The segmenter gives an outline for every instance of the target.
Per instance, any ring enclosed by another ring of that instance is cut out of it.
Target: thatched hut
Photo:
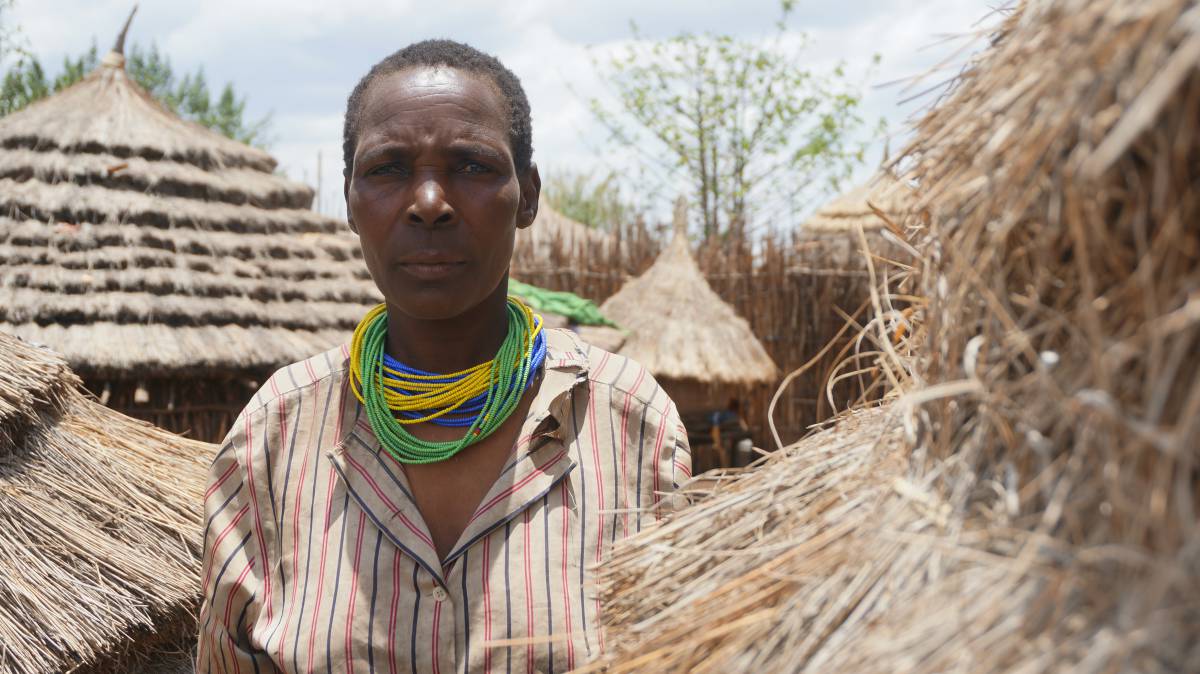
[[[644,274],[626,283],[601,305],[601,312],[620,326],[629,335],[619,352],[645,366],[672,397],[690,430],[705,428],[708,413],[725,408],[730,398],[736,398],[749,387],[773,382],[777,374],[776,366],[746,321],[711,289],[690,251],[686,233],[686,204],[681,200],[676,206],[674,235],[671,242]],[[696,442],[702,442],[705,435],[697,433]]]
[[[132,81],[124,69],[123,36],[94,72],[76,85],[0,119],[0,329],[48,345],[63,354],[92,390],[108,405],[175,431],[217,440],[258,384],[274,369],[343,341],[377,293],[359,259],[358,243],[343,223],[311,212],[312,189],[273,174],[277,163],[267,153],[231,140],[172,114]]]
[[[532,226],[518,232],[513,259],[514,273],[519,277],[522,270],[533,272],[543,271],[554,262],[555,258],[569,258],[581,256],[602,256],[614,245],[613,238],[608,233],[576,221],[562,214],[544,202],[539,205],[538,214]]]
[[[540,205],[538,215],[532,226],[517,232],[511,269],[513,278],[545,289],[568,291],[598,302],[611,294],[619,286],[621,271],[631,268],[637,268],[658,249],[647,239],[646,228],[637,222],[610,232],[588,226],[560,213],[543,201]]]
[[[857,186],[838,196],[815,211],[800,227],[802,233],[811,236],[830,234],[844,235],[861,226],[866,232],[875,231],[886,227],[885,217],[895,223],[902,219],[910,199],[911,189],[895,178],[891,173],[884,172],[876,175],[865,183]]]
[[[899,224],[905,217],[905,209],[912,201],[912,188],[888,171],[881,171],[864,183],[849,190],[817,209],[797,230],[797,244],[801,254],[814,265],[824,268],[839,268],[849,272],[860,271],[863,266],[861,250],[856,232],[861,228],[869,237],[872,252],[879,254],[899,244]]]
[[[79,390],[80,382],[60,356],[0,332],[0,533],[0,670],[20,674],[48,674],[52,672],[189,672],[188,659],[195,632],[194,610],[198,594],[202,491],[213,446],[181,438],[97,404]]]
[[[878,366],[896,386],[889,405],[848,415],[829,429],[778,454],[619,550],[601,573],[612,672],[655,671],[858,672],[1200,672],[1200,511],[1200,357],[1200,193],[1194,188],[1200,178],[1200,32],[1195,1],[1048,0],[1021,4],[944,100],[925,117],[904,157],[918,188],[908,212],[928,214],[928,225],[911,231],[924,255],[919,290],[881,286],[864,339],[878,350]],[[901,301],[918,307],[916,333],[897,340]]]

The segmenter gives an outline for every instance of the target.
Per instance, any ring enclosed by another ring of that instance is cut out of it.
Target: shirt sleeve
[[[234,432],[223,444],[210,468],[205,504],[204,548],[201,572],[201,606],[198,618],[199,630],[195,672],[199,674],[232,674],[236,672],[254,672],[265,673],[278,671],[265,654],[254,649],[248,634],[248,627],[257,615],[263,560],[258,557],[259,547],[254,539],[253,521],[243,468],[238,459],[245,451],[244,434]],[[239,417],[235,430],[243,423]]]
[[[662,493],[656,494],[656,501],[655,513],[656,519],[683,506],[687,500],[680,494],[676,493],[680,486],[691,478],[692,460],[686,429],[673,403],[669,403],[659,420],[663,432],[661,457],[656,463],[655,468],[658,472],[656,481]]]
[[[673,404],[667,416],[667,421],[674,429],[674,440],[672,454],[670,485],[677,490],[681,485],[692,477],[692,458],[686,429]]]

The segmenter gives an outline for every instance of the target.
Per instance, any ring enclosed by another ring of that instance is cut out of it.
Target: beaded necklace
[[[507,306],[508,332],[496,356],[490,361],[450,374],[431,373],[404,365],[386,354],[386,305],[382,304],[369,311],[356,328],[351,345],[350,363],[352,391],[365,408],[372,429],[385,449],[400,463],[423,464],[446,460],[465,448],[490,436],[515,410],[523,394],[533,382],[545,358],[546,349],[542,318],[517,299],[509,296]],[[415,437],[404,426],[426,422],[449,427],[467,427],[466,435],[455,441],[428,441]]]

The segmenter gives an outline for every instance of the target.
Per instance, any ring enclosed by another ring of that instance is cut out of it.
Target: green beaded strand
[[[367,327],[363,336],[361,371],[363,397],[369,423],[382,445],[397,462],[408,464],[429,464],[451,458],[464,448],[487,438],[503,424],[517,407],[524,392],[532,360],[533,340],[526,321],[518,309],[510,303],[508,307],[509,328],[505,339],[491,364],[489,375],[490,384],[482,410],[462,438],[451,441],[428,441],[416,437],[396,420],[385,398],[383,384],[383,354],[386,347],[386,314],[382,314]]]

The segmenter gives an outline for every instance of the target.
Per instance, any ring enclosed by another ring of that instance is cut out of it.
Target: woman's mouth
[[[456,274],[465,267],[466,261],[439,254],[419,254],[406,257],[399,262],[398,267],[408,275],[421,280],[437,280]]]

